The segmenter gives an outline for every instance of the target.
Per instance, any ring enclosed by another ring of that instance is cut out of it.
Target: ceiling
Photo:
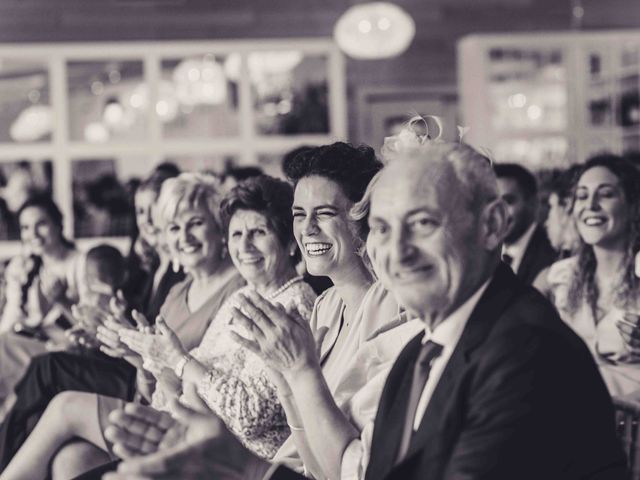
[[[162,40],[186,40],[309,37],[330,36],[337,19],[347,8],[360,0],[0,0],[0,43]],[[456,85],[456,43],[463,36],[474,33],[549,31],[576,28],[571,7],[580,4],[585,12],[580,25],[585,29],[640,28],[640,0],[391,0],[405,8],[416,20],[416,37],[407,52],[397,58],[373,61],[349,61],[347,65],[350,111],[352,115],[357,90],[370,87],[412,87]]]
[[[335,21],[344,10],[357,1],[345,0],[88,0],[0,0],[0,42],[24,42],[201,39],[319,36],[330,35]],[[532,30],[569,28],[571,24],[571,5],[579,0],[395,0],[416,18],[418,44],[423,40],[448,43],[459,36],[476,31]],[[636,0],[581,0],[585,13],[582,24],[587,28],[640,27],[640,2]]]

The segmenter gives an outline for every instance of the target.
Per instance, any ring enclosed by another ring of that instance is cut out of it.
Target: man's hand
[[[114,452],[123,459],[144,455],[158,451],[163,441],[172,429],[181,429],[177,422],[168,413],[158,411],[150,407],[134,403],[128,403],[123,409],[113,411],[109,416],[110,425],[105,430],[105,437],[114,444]]]
[[[184,405],[175,398],[171,404],[172,417],[166,412],[161,412],[151,407],[133,403],[128,404],[122,409],[113,411],[109,417],[110,425],[105,430],[105,437],[114,444],[114,453],[123,458],[130,458],[168,449],[185,442],[197,442],[209,438],[227,435],[227,430],[222,421],[210,411],[198,411]]]
[[[117,473],[107,474],[103,479],[108,480],[135,480],[142,479],[167,480],[171,479],[192,480],[212,479],[221,480],[240,480],[244,478],[246,467],[256,458],[234,438],[229,432],[217,438],[202,440],[197,442],[183,444],[168,450],[143,457],[128,460],[120,464]]]

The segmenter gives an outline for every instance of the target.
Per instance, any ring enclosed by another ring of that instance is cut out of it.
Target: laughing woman
[[[271,351],[261,351],[254,342],[235,336],[236,340],[259,355],[272,369],[272,375],[278,386],[278,395],[285,410],[292,435],[274,458],[315,478],[340,478],[340,459],[345,448],[373,420],[386,374],[401,347],[421,329],[419,322],[406,322],[393,298],[374,279],[363,259],[364,241],[367,233],[366,218],[355,222],[349,214],[355,203],[361,200],[368,184],[381,167],[370,147],[357,147],[339,142],[331,145],[309,149],[284,164],[284,171],[295,184],[293,207],[293,231],[310,274],[328,276],[335,285],[317,298],[310,326],[293,316],[272,308],[256,294],[244,297],[240,309],[234,309],[234,319],[252,330],[256,328],[249,317],[270,318],[268,334],[255,333],[254,339],[274,339]]]
[[[562,317],[583,339],[592,351],[611,394],[616,395],[629,393],[640,389],[640,366],[637,362],[638,342],[636,335],[638,320],[640,316],[640,281],[635,270],[634,260],[640,249],[640,173],[631,163],[617,156],[608,155],[588,160],[578,175],[574,191],[572,215],[581,241],[577,255],[558,262],[542,273],[535,285],[553,300]]]

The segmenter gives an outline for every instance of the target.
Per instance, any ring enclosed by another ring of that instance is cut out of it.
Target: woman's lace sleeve
[[[197,392],[210,408],[216,413],[247,447],[264,458],[271,458],[290,433],[287,426],[284,411],[278,400],[275,387],[269,379],[261,361],[251,353],[238,348],[234,353],[223,358],[217,358],[214,366],[208,368],[208,373],[197,386]]]

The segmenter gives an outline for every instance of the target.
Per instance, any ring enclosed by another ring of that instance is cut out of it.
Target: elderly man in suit
[[[498,179],[499,192],[506,205],[510,220],[508,230],[504,240],[502,255],[503,261],[509,265],[516,274],[524,283],[531,284],[542,270],[558,259],[558,254],[552,246],[543,227],[537,223],[539,204],[537,183],[533,174],[523,167],[516,164],[498,164],[493,167]]]
[[[552,306],[536,291],[519,280],[499,259],[508,221],[505,205],[498,193],[496,177],[485,158],[467,146],[454,144],[427,144],[417,141],[395,150],[388,165],[370,186],[368,254],[380,279],[408,311],[424,322],[424,331],[407,344],[387,378],[376,417],[370,446],[365,435],[348,433],[341,450],[341,478],[363,478],[368,480],[511,479],[627,479],[625,460],[616,436],[611,400],[587,347],[559,318]],[[241,478],[252,456],[223,431],[214,438],[124,463],[114,478]],[[274,465],[267,475],[273,479],[302,478],[284,466]],[[303,418],[303,422],[323,422],[323,418]],[[255,337],[269,337],[274,333],[263,331]]]

